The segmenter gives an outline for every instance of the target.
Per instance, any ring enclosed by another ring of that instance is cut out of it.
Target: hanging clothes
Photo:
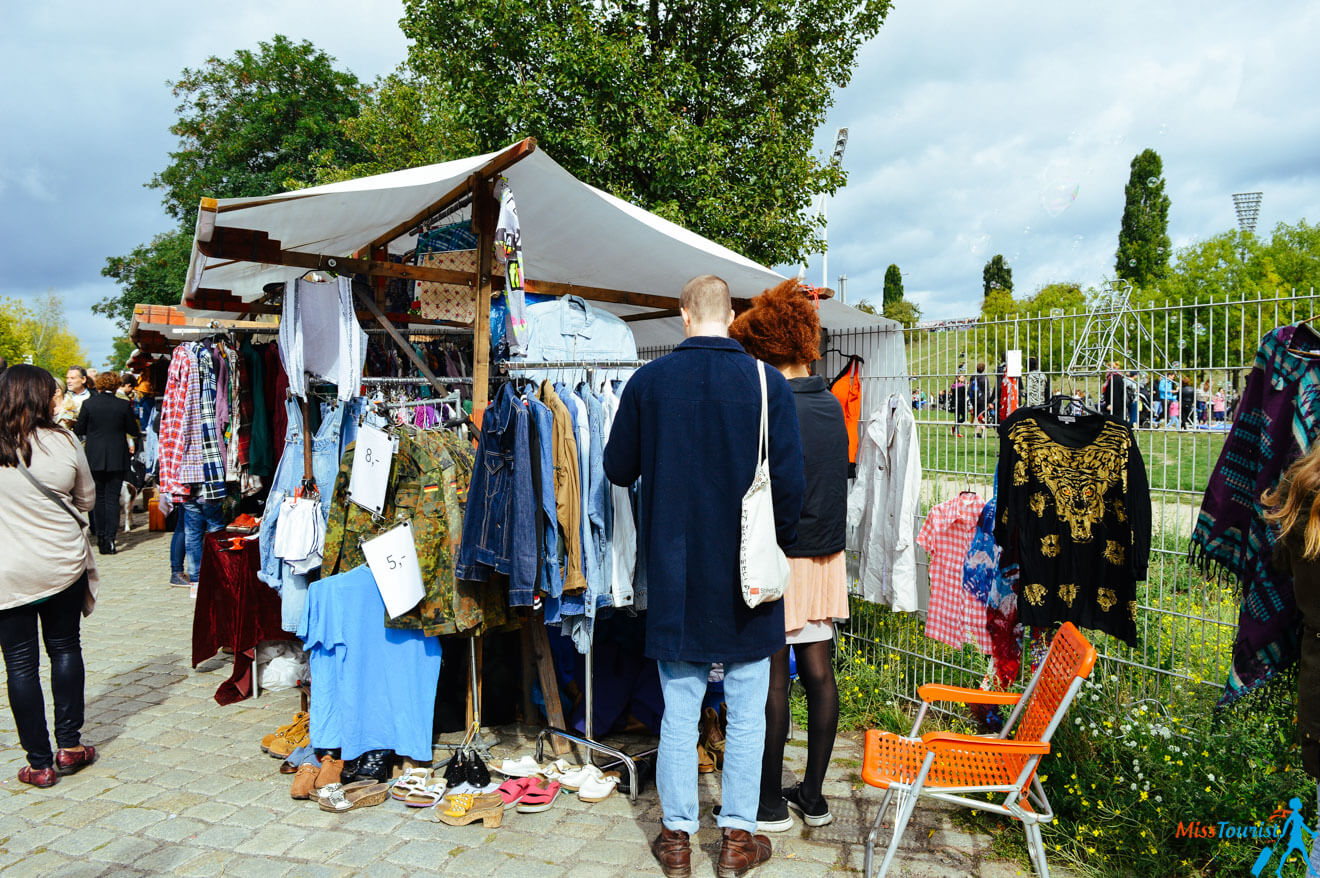
[[[1136,646],[1136,582],[1146,579],[1151,533],[1151,510],[1146,470],[1131,429],[1122,421],[1098,414],[1081,417],[1059,416],[1042,409],[1021,409],[1000,427],[1001,505],[994,535],[999,545],[1016,550],[1021,570],[1018,609],[1022,623],[1040,627],[1055,626],[1065,621],[1106,632],[1132,646]]]
[[[850,356],[847,364],[831,384],[831,392],[839,401],[842,408],[849,442],[848,459],[853,466],[849,477],[855,475],[859,448],[860,434],[859,436],[861,405],[861,373],[862,359],[856,356]]]
[[[1238,627],[1233,649],[1233,665],[1221,702],[1232,702],[1297,662],[1299,637],[1297,608],[1291,575],[1276,569],[1270,562],[1279,536],[1264,524],[1260,495],[1276,486],[1284,470],[1320,436],[1320,357],[1308,351],[1320,345],[1316,332],[1306,323],[1275,328],[1263,337],[1237,409],[1237,416],[1211,476],[1191,540],[1190,560],[1208,574],[1217,572],[1230,575],[1242,585]]]
[[[1019,623],[1015,587],[1017,580],[1017,562],[1006,560],[994,537],[994,527],[998,500],[997,477],[995,493],[982,509],[975,533],[969,545],[963,571],[963,585],[967,592],[986,605],[994,665],[993,683],[1003,690],[1013,683],[1020,669],[1022,627]]]
[[[1048,375],[1038,369],[1029,369],[1022,376],[1021,406],[1044,406],[1050,398],[1051,381]]]
[[[527,309],[524,290],[525,277],[520,228],[514,195],[507,181],[501,178],[498,215],[494,243],[495,257],[498,263],[506,266],[505,299],[507,303],[507,331],[505,335],[510,356],[517,356],[523,353],[527,342]]]
[[[522,364],[552,361],[637,360],[637,348],[633,334],[627,323],[605,310],[593,306],[579,296],[567,295],[549,302],[534,304],[527,307],[527,338],[524,354],[518,359]],[[528,379],[537,382],[562,378],[575,383],[584,377],[581,371],[571,374],[561,369],[553,373],[528,371],[520,373]],[[628,371],[611,369],[598,371],[598,377],[612,379],[625,377]]]
[[[913,539],[921,486],[920,449],[915,421],[909,404],[902,394],[892,394],[866,421],[857,463],[857,476],[848,495],[848,522],[856,531],[857,548],[860,554],[859,578],[863,599],[887,605],[897,611],[914,612],[919,609],[917,587],[915,545]]]
[[[357,320],[350,277],[342,276],[319,283],[301,278],[286,283],[279,329],[279,351],[292,393],[299,398],[307,398],[307,374],[336,384],[339,399],[345,402],[358,394],[365,362],[367,339]]]
[[[549,382],[544,380],[540,387],[540,399],[552,412],[553,426],[554,489],[559,537],[563,546],[563,592],[567,594],[584,592],[587,584],[583,568],[581,529],[581,485],[576,438],[570,412]]]
[[[987,655],[992,651],[987,610],[984,604],[967,592],[962,585],[964,563],[984,502],[975,492],[964,491],[959,496],[930,508],[916,540],[929,555],[930,600],[925,632],[928,637],[954,647],[959,647],[970,642]]]

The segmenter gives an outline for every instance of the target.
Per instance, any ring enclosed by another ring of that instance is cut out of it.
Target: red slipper
[[[510,808],[522,801],[525,794],[536,786],[536,778],[530,777],[521,777],[508,779],[500,785],[497,790],[501,797],[505,808]]]
[[[560,789],[560,783],[556,781],[551,781],[543,787],[535,783],[526,791],[517,807],[518,813],[536,813],[549,810]]]
[[[20,782],[40,788],[47,788],[53,786],[60,779],[53,767],[38,770],[27,766],[22,766],[19,770],[17,778]]]

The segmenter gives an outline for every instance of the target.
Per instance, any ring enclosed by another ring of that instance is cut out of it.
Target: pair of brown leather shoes
[[[743,830],[725,828],[723,832],[723,839],[717,870],[718,878],[739,878],[754,868],[769,860],[772,854],[771,842],[765,835],[755,835]],[[652,845],[652,851],[667,878],[688,878],[691,874],[691,847],[688,833],[681,831],[663,828]]]

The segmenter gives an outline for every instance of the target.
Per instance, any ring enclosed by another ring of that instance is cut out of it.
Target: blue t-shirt
[[[297,632],[309,653],[311,680],[310,736],[313,748],[342,748],[342,759],[353,759],[370,750],[388,749],[418,761],[431,761],[434,705],[441,663],[440,638],[424,636],[420,630],[385,628],[385,606],[370,568],[364,564],[349,571],[320,580],[310,587],[302,620]]]

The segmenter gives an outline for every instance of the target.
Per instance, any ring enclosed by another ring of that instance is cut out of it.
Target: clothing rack
[[[435,325],[427,326],[408,326],[398,327],[398,331],[405,336],[447,336],[451,335],[468,337],[472,336],[472,329],[467,327]],[[363,331],[370,335],[387,335],[388,331],[382,327],[367,327]]]
[[[599,752],[611,757],[627,769],[629,777],[629,800],[636,803],[639,785],[636,759],[656,752],[655,748],[631,755],[599,741],[594,738],[594,644],[595,622],[593,618],[589,648],[584,658],[585,673],[584,690],[585,712],[583,733],[548,726],[538,734],[535,761],[542,762],[545,741],[551,737],[558,737],[583,746],[586,750],[586,759],[589,764],[594,764],[593,752]],[[563,369],[567,370],[634,369],[645,365],[650,361],[642,360],[572,360],[535,362],[501,361],[497,364],[502,373]]]

